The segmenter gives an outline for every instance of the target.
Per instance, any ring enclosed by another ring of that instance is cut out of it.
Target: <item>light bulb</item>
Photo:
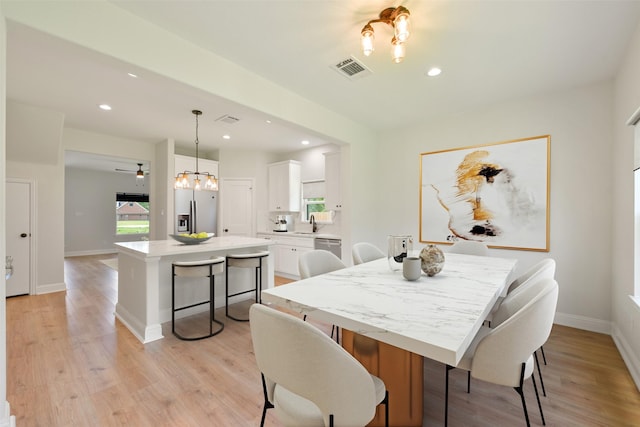
[[[394,21],[394,28],[395,38],[400,42],[405,42],[409,38],[410,34],[410,27],[409,16],[408,11],[399,14]]]
[[[368,23],[363,29],[361,33],[362,37],[361,38],[363,53],[365,56],[369,56],[373,52],[374,48],[373,44],[374,38],[374,34],[373,29]]]
[[[402,62],[404,58],[406,53],[406,49],[404,43],[399,42],[395,37],[394,37],[392,41],[392,58],[394,62],[394,63],[398,63]]]

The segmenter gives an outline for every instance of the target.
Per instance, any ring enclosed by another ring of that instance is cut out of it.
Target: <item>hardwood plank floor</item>
[[[260,378],[253,355],[248,323],[235,322],[224,317],[224,311],[218,310],[215,316],[225,323],[225,330],[215,337],[195,342],[180,341],[171,334],[170,323],[163,325],[164,340],[142,345],[113,315],[117,294],[117,272],[98,261],[107,256],[72,257],[64,261],[67,292],[35,296],[16,297],[7,299],[7,376],[8,400],[20,426],[258,426],[263,402]],[[640,426],[640,396],[609,336],[559,326],[555,326],[545,351],[549,365],[542,367],[548,397],[541,398],[548,426]],[[524,426],[518,394],[511,389],[473,381],[471,394],[466,394],[466,373],[454,369],[451,373],[450,398],[450,426]],[[425,426],[442,426],[444,405],[444,365],[427,360],[425,364]],[[530,382],[526,389],[532,425],[542,425]],[[277,420],[269,410],[266,426],[280,426]],[[327,325],[317,325],[328,332]]]

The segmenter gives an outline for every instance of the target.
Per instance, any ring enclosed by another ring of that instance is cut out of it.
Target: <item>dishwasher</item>
[[[314,240],[314,248],[317,249],[329,251],[335,255],[339,258],[341,258],[341,239],[325,238],[320,238],[316,237]]]

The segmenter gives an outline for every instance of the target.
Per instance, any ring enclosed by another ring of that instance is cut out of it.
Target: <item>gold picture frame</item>
[[[420,243],[451,244],[460,239],[481,241],[493,248],[539,251],[549,251],[550,218],[549,213],[550,177],[550,134],[519,139],[420,154]]]

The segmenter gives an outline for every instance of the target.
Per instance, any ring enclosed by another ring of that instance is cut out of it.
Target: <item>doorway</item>
[[[6,283],[6,297],[32,294],[34,276],[34,246],[33,238],[34,231],[33,206],[35,206],[35,196],[34,185],[32,181],[8,178],[6,182],[6,255],[12,257],[13,275]]]
[[[224,178],[220,180],[220,194],[221,208],[220,223],[218,227],[218,236],[236,235],[237,236],[254,236],[255,232],[254,193],[253,194],[254,182],[253,178],[243,178],[239,179],[231,178]]]

